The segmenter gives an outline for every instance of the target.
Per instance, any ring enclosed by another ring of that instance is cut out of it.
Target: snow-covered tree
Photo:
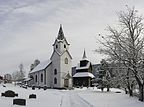
[[[99,69],[98,79],[97,77],[96,82],[98,83],[98,87],[103,91],[104,88],[107,88],[107,91],[109,91],[109,89],[112,85],[112,76],[111,75],[112,73],[108,63],[107,64],[106,60],[102,59]]]
[[[135,8],[131,8],[127,7],[127,11],[121,11],[119,14],[119,24],[117,28],[108,27],[108,32],[109,30],[110,34],[111,35],[101,36],[104,41],[100,41],[104,46],[104,48],[102,48],[98,51],[100,52],[108,55],[110,58],[118,63],[119,62],[123,63],[124,66],[128,69],[126,73],[126,80],[134,79],[137,83],[139,90],[139,100],[142,101],[144,100],[144,78],[144,72],[142,66],[144,62],[144,37],[143,32],[144,34],[144,28],[143,19],[142,15],[139,15],[137,10]]]
[[[31,63],[30,70],[31,72],[40,62],[37,58],[32,65]]]
[[[12,73],[12,79],[15,81],[20,81],[24,79],[25,75],[24,67],[22,63],[18,66],[19,70],[17,71]]]

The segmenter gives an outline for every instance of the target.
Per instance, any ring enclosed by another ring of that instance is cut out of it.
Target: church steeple
[[[62,40],[64,39],[64,35],[61,23],[60,25],[60,29],[59,30],[57,39]]]
[[[87,59],[85,49],[84,50],[84,51],[82,59]]]
[[[54,43],[53,46],[54,51],[55,51],[59,54],[61,54],[66,51],[68,51],[69,47],[70,44],[68,43],[64,35],[63,28],[62,30],[62,26],[61,24],[59,29],[57,38],[56,38]]]

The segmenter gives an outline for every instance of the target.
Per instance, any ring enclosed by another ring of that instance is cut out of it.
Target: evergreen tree
[[[107,88],[107,91],[109,91],[109,89],[111,86],[111,75],[109,65],[104,59],[102,59],[99,71],[98,78],[96,81],[97,81],[98,85],[99,88],[103,91],[104,88]]]

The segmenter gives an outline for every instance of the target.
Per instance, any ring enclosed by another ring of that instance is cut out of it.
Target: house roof
[[[46,69],[51,63],[53,61],[49,60],[45,60],[47,61],[42,62],[35,67],[30,73],[34,73],[35,72]]]
[[[94,78],[95,77],[92,73],[88,72],[80,72],[76,73],[73,77],[89,77]]]
[[[80,63],[79,62],[76,68],[76,70],[87,69],[90,67],[90,62],[88,62],[86,66],[82,67],[80,67]]]

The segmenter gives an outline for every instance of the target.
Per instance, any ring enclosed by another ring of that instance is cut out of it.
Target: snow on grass
[[[123,93],[125,92],[119,89],[111,89],[111,91],[109,92],[103,91],[105,92],[101,92],[100,89],[96,89],[92,90],[93,89],[86,89],[88,90],[84,92],[84,91],[79,92],[79,95],[81,98],[89,103],[90,103],[95,107],[144,107],[144,102],[137,101],[139,100],[138,99],[134,97],[129,97],[129,96]],[[115,93],[117,92],[122,92],[120,93]]]
[[[26,102],[26,107],[144,107],[144,103],[137,100],[139,99],[135,98],[131,98],[127,95],[124,94],[124,92],[118,89],[111,89],[111,92],[102,92],[98,89],[94,88],[87,88],[85,87],[81,89],[80,88],[76,88],[73,90],[64,90],[48,89],[44,91],[43,89],[37,89],[33,90],[30,88],[26,89],[18,87],[20,86],[15,86],[11,84],[6,84],[6,88],[1,85],[0,86],[0,93],[2,93],[8,90],[12,90],[16,93],[18,93],[18,97],[18,98],[22,98],[26,99],[27,103]],[[19,107],[21,106],[13,105],[13,99],[15,98],[2,97],[0,97],[0,106],[3,107]],[[34,99],[29,99],[29,95],[32,94],[36,94],[38,98]],[[114,93],[118,91],[120,91],[123,93]]]
[[[12,90],[16,93],[18,93],[18,99],[19,98],[27,99],[26,100],[27,102],[26,107],[49,107],[47,106],[55,107],[59,107],[59,106],[61,99],[62,96],[60,92],[58,91],[60,90],[56,90],[50,89],[45,91],[42,89],[38,90],[40,89],[33,90],[30,88],[26,89],[18,87],[20,86],[7,85],[9,86],[5,85],[7,86],[5,87],[0,86],[0,93],[3,93],[8,90]],[[11,105],[13,104],[13,100],[14,98],[4,97],[0,97],[0,104],[3,106],[1,107],[6,107],[17,106],[15,105]],[[32,94],[36,94],[37,96],[37,98],[35,99],[29,99],[29,95]],[[16,98],[17,98],[16,96],[15,99]]]

